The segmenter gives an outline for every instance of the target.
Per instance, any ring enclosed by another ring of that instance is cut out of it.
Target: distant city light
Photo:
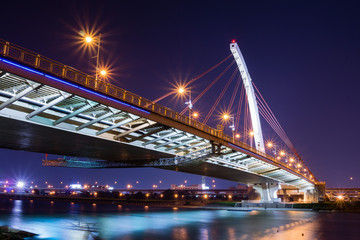
[[[21,181],[18,181],[16,185],[18,188],[23,188],[25,185],[25,183]]]
[[[71,184],[69,185],[70,189],[82,189],[82,188],[81,184]]]

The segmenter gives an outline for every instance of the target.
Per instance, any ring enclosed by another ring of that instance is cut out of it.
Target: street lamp
[[[251,130],[249,133],[250,141],[250,145],[252,148],[253,142],[254,132]]]
[[[223,118],[226,122],[228,119],[232,121],[232,125],[229,126],[229,127],[232,131],[232,136],[234,140],[235,136],[235,124],[234,117],[229,115],[230,114],[226,114],[226,112],[223,116]]]
[[[274,148],[272,149],[274,149],[273,152],[274,156],[277,154],[276,151],[277,144],[276,146],[275,144],[271,142],[267,142],[266,146],[270,149]]]
[[[185,90],[183,87],[179,87],[178,89],[178,93],[183,94]]]
[[[92,58],[96,58],[96,67],[95,76],[95,80],[98,80],[99,71],[103,77],[104,76],[108,73],[104,70],[99,70],[99,65],[100,51],[101,37],[101,33],[98,34],[98,36],[93,36],[95,37],[86,34],[84,31],[80,31],[80,35],[84,37],[84,39],[85,43],[90,44],[94,43],[97,44],[97,55]]]
[[[101,70],[100,73],[103,77],[104,76],[107,74],[107,71],[105,70]]]

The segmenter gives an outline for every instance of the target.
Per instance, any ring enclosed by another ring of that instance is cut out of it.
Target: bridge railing
[[[316,180],[306,175],[297,168],[291,167],[271,156],[252,147],[247,144],[225,134],[220,131],[188,117],[168,108],[132,93],[102,80],[96,80],[95,78],[76,69],[26,49],[0,39],[0,53],[6,57],[40,70],[47,72],[54,76],[62,78],[78,84],[85,87],[105,94],[160,115],[192,127],[202,131],[240,147],[257,154],[299,174],[311,181]],[[309,175],[312,173],[306,168]]]

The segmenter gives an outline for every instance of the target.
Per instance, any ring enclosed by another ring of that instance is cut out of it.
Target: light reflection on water
[[[36,239],[64,239],[68,240],[89,239],[91,234],[97,235],[102,239],[123,239],[130,240],[145,239],[149,240],[156,239],[186,240],[199,239],[203,240],[222,239],[236,240],[259,239],[263,240],[324,239],[357,239],[360,234],[358,226],[360,215],[347,213],[325,213],[290,211],[271,211],[241,212],[221,210],[192,210],[155,208],[133,207],[113,205],[89,204],[82,204],[63,202],[51,202],[36,200],[12,200],[0,199],[0,225],[9,225],[13,227],[39,234]]]

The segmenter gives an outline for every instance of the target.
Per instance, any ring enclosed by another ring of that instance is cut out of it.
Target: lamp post
[[[191,119],[191,117],[193,105],[191,101],[191,87],[189,90],[189,101],[184,103],[188,106],[189,110],[189,122]]]
[[[252,147],[253,143],[254,132],[252,130],[249,132],[250,140],[250,147]]]
[[[232,121],[232,125],[228,127],[232,130],[232,136],[234,140],[235,136],[235,124],[234,117],[230,117],[230,118]]]
[[[98,36],[91,37],[93,36],[87,35],[84,31],[80,31],[80,35],[84,37],[84,39],[85,43],[90,44],[94,43],[97,44],[97,54],[92,58],[96,58],[95,80],[98,80],[99,75],[105,76],[107,73],[107,71],[105,70],[101,70],[101,72],[99,68],[100,58],[101,35],[101,33],[98,34]]]
[[[273,150],[274,158],[277,153],[276,150],[277,145],[273,144],[272,142],[268,142],[266,145],[266,147],[270,148],[268,149],[273,149]]]
[[[231,123],[233,124],[228,127],[232,130],[232,136],[234,140],[235,136],[235,124],[234,117],[227,114],[224,114],[222,118],[223,118],[223,120],[227,121],[228,119],[232,121]]]

